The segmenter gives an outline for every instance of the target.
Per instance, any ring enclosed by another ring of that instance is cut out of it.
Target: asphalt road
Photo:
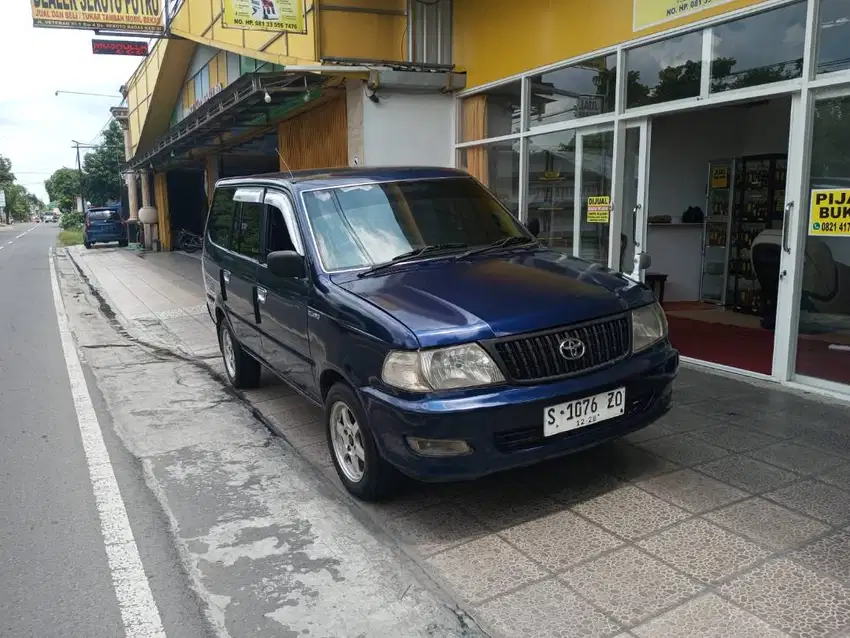
[[[59,334],[52,292],[47,250],[56,243],[57,225],[18,225],[11,228],[0,226],[0,636],[121,636],[125,633],[105,549]],[[174,549],[165,517],[145,485],[140,465],[124,449],[112,429],[110,417],[89,373],[85,371],[89,390],[153,596],[168,636],[202,636],[210,633]]]

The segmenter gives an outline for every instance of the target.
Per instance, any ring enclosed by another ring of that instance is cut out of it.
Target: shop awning
[[[126,164],[129,169],[138,169],[152,165],[158,169],[177,162],[185,163],[185,154],[190,151],[214,150],[221,147],[220,137],[226,132],[238,138],[253,129],[261,129],[279,119],[287,112],[304,105],[303,97],[309,92],[317,92],[328,79],[315,74],[276,72],[243,75],[210,99],[156,140],[153,147],[142,153],[138,153]]]

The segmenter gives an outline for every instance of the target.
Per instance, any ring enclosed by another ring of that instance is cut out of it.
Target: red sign
[[[144,41],[122,40],[110,40],[94,39],[92,42],[92,50],[94,54],[135,56],[147,56],[149,52],[149,48],[148,43]]]

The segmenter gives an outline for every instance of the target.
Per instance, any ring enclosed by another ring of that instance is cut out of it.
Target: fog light
[[[436,457],[445,457],[465,455],[471,453],[472,449],[466,441],[460,440],[448,440],[426,439],[411,437],[406,437],[407,443],[414,452],[423,456]]]

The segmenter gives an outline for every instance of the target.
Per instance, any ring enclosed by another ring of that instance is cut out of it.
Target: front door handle
[[[230,283],[231,273],[229,270],[223,270],[222,272],[223,278],[225,283],[229,284]]]
[[[257,298],[259,303],[264,303],[266,302],[267,294],[267,289],[258,286],[257,291]]]
[[[785,252],[789,254],[791,253],[791,248],[788,242],[788,230],[791,210],[794,208],[794,202],[789,202],[785,207],[784,212],[782,234],[782,245]]]

